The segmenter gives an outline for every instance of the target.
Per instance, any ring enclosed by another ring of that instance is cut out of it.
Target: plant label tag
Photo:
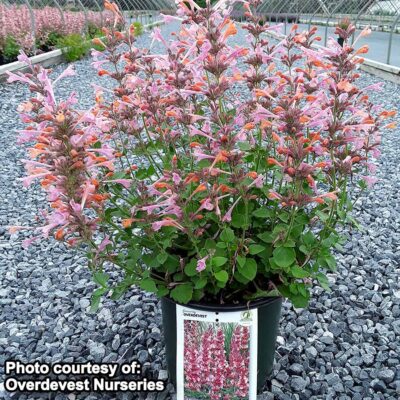
[[[193,400],[197,399],[214,400],[257,400],[257,359],[258,309],[239,311],[223,311],[215,312],[198,310],[191,307],[176,305],[177,323],[177,400]]]

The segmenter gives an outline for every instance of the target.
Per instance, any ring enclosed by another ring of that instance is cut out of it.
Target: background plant
[[[299,33],[296,26],[280,43],[270,43],[264,34],[277,26],[260,25],[258,17],[251,12],[258,2],[245,3],[248,21],[243,27],[249,33],[249,45],[245,47],[232,46],[237,30],[227,11],[221,12],[186,1],[179,3],[178,14],[183,26],[172,42],[167,43],[157,28],[151,36],[166,49],[162,55],[135,47],[134,29],[116,30],[124,19],[115,4],[106,3],[106,7],[115,14],[114,28],[104,29],[106,41],[96,41],[106,52],[94,52],[97,73],[115,81],[114,91],[96,88],[96,107],[86,113],[77,113],[72,102],[56,104],[49,78],[35,67],[28,76],[11,74],[11,79],[26,82],[38,98],[21,106],[24,121],[31,126],[22,133],[24,140],[36,142],[30,153],[33,161],[27,161],[28,183],[38,177],[49,194],[51,209],[45,226],[37,229],[36,239],[51,234],[72,244],[87,243],[95,281],[100,285],[94,295],[94,306],[98,305],[100,296],[110,291],[116,299],[133,284],[183,303],[192,300],[219,303],[235,302],[279,294],[289,298],[300,308],[308,303],[313,282],[328,289],[327,271],[334,271],[336,266],[331,249],[340,245],[340,237],[335,229],[338,223],[351,223],[352,196],[376,182],[373,176],[382,127],[392,127],[385,121],[395,114],[369,102],[368,90],[379,90],[380,84],[361,89],[356,84],[360,76],[357,70],[368,47],[355,50],[348,40],[356,29],[351,24],[342,34],[345,40],[343,48],[331,39],[327,48],[313,49],[316,28]],[[125,276],[115,284],[102,269],[110,264],[120,267]]]
[[[7,5],[3,3],[0,6],[1,23],[0,28],[0,54],[8,61],[14,61],[14,59],[10,60],[10,57],[5,55],[10,46],[11,40],[15,46],[24,51],[27,55],[32,55],[35,49],[46,51],[55,47],[60,38],[73,34],[89,35],[91,37],[95,37],[101,30],[102,24],[106,24],[112,20],[111,16],[108,12],[103,13],[103,21],[100,12],[88,11],[87,14],[88,26],[86,27],[85,15],[83,11],[63,11],[64,19],[62,18],[59,10],[54,7],[45,7],[38,9],[33,9],[35,24],[35,31],[32,32],[31,16],[28,7],[24,5]],[[16,57],[15,52],[12,55]]]

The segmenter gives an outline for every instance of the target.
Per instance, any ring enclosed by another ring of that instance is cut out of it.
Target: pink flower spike
[[[53,85],[54,85],[60,80],[64,78],[76,75],[76,73],[74,69],[73,65],[69,65],[59,76],[59,77],[54,80]]]
[[[362,176],[362,178],[367,185],[367,186],[369,189],[373,187],[373,186],[378,180],[379,179],[373,176]]]
[[[25,63],[26,65],[31,66],[31,61],[24,51],[22,50],[21,49],[20,53],[17,58],[19,62]]]
[[[152,228],[154,231],[158,231],[159,230],[164,226],[168,226],[175,227],[183,231],[184,231],[184,227],[174,220],[169,218],[162,219],[164,220],[153,222],[152,224]]]
[[[22,230],[29,229],[30,229],[29,227],[21,226],[9,226],[8,230],[11,235],[16,233]]]
[[[233,204],[226,213],[222,219],[222,222],[230,222],[232,218],[232,213],[234,208],[237,204],[241,198],[241,195]]]
[[[177,173],[173,173],[172,177],[173,179],[174,184],[177,185],[181,182],[181,178]]]
[[[197,263],[196,271],[200,272],[206,269],[206,261],[209,257],[209,255],[208,255],[204,257],[203,258],[198,260]]]

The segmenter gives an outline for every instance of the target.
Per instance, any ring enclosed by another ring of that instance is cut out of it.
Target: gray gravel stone
[[[307,381],[301,377],[299,376],[293,376],[290,381],[290,384],[293,390],[297,391],[295,392],[300,392],[304,391],[307,385]]]
[[[395,376],[395,372],[389,369],[383,369],[378,372],[378,378],[383,380],[384,382],[388,383],[392,382]]]

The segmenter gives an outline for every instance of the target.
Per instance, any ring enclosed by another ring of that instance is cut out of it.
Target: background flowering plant
[[[296,307],[306,306],[314,281],[328,290],[326,271],[335,269],[335,260],[330,250],[341,240],[334,226],[351,221],[351,188],[365,189],[374,183],[375,159],[379,154],[380,130],[393,114],[370,102],[367,91],[379,89],[380,85],[360,89],[357,85],[358,67],[367,48],[354,49],[347,41],[355,29],[351,24],[343,34],[345,41],[343,48],[331,39],[327,48],[314,49],[316,28],[301,33],[294,27],[287,37],[278,43],[268,41],[264,33],[277,27],[262,25],[252,11],[259,1],[244,2],[248,22],[242,28],[248,32],[248,47],[233,46],[237,28],[226,10],[201,9],[191,0],[178,3],[178,18],[182,27],[168,43],[156,28],[152,40],[165,48],[162,55],[135,47],[134,28],[122,32],[116,29],[123,18],[115,4],[106,3],[106,8],[115,13],[114,29],[104,29],[107,46],[98,39],[95,44],[104,46],[105,52],[93,52],[99,75],[116,82],[113,90],[96,86],[96,105],[86,113],[74,109],[75,97],[57,103],[47,72],[35,66],[28,75],[10,75],[10,81],[24,81],[37,96],[21,106],[22,119],[30,126],[22,132],[21,140],[36,143],[29,151],[31,158],[26,164],[29,175],[24,182],[28,184],[37,178],[48,193],[51,210],[43,215],[48,221],[30,241],[51,235],[72,245],[86,242],[95,280],[100,286],[94,294],[94,306],[99,303],[100,296],[110,291],[115,299],[133,284],[183,303],[191,301],[232,303],[273,295],[282,295],[291,299]],[[124,275],[119,283],[112,283],[105,271],[111,264],[120,267]]]
[[[60,10],[54,7],[47,6],[39,9],[35,8],[32,11],[35,23],[32,28],[31,16],[29,7],[25,5],[9,5],[2,3],[0,5],[0,63],[14,61],[20,49],[29,55],[34,54],[35,48],[40,51],[47,51],[54,48],[62,38],[69,37],[72,35],[79,35],[81,42],[86,34],[91,38],[96,37],[102,26],[112,21],[112,14],[107,12],[102,14],[91,10],[87,11],[85,16],[84,12],[64,10],[61,15]]]

